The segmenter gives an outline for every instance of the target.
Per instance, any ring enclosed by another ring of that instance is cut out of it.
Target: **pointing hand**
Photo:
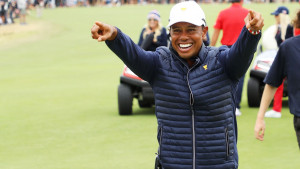
[[[93,39],[98,40],[98,42],[100,42],[108,40],[114,40],[117,34],[117,29],[114,27],[110,25],[100,22],[96,21],[92,28],[91,29],[91,34]]]

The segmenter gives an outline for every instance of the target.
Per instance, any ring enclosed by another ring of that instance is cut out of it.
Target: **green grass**
[[[96,20],[115,25],[137,42],[142,27],[146,22],[146,14],[153,9],[158,9],[161,13],[163,25],[167,25],[170,5],[129,6],[119,7],[63,8],[52,10],[45,10],[43,18],[35,18],[35,12],[31,11],[27,26],[38,25],[40,29],[11,34],[0,36],[0,141],[0,169],[7,169],[144,169],[153,168],[155,153],[157,149],[156,132],[156,120],[153,109],[139,109],[136,102],[134,102],[134,116],[119,116],[117,112],[117,87],[119,83],[119,77],[124,64],[108,49],[104,43],[98,43],[90,38],[90,29]],[[238,120],[239,137],[238,144],[241,169],[294,169],[299,168],[299,152],[292,123],[292,117],[289,113],[288,107],[283,107],[283,117],[279,119],[266,119],[267,128],[264,142],[260,142],[255,139],[253,130],[258,108],[247,108],[246,83],[245,84],[241,110],[243,114]],[[265,29],[274,23],[274,18],[270,14],[279,4],[251,4],[244,7],[260,11],[265,19]],[[202,5],[206,15],[209,27],[210,35],[212,35],[213,25],[219,11],[226,8],[228,4],[218,5]],[[299,8],[298,4],[286,4],[291,10],[291,14]],[[20,25],[17,29],[23,29]]]

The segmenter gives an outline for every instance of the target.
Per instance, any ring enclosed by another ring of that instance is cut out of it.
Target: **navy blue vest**
[[[226,74],[222,65],[218,60],[217,56],[219,51],[215,48],[207,47],[203,45],[198,57],[195,59],[195,63],[193,67],[189,68],[187,63],[163,46],[156,51],[160,53],[160,59],[155,76],[150,82],[154,92],[155,98],[156,114],[158,122],[158,136],[159,148],[158,152],[161,163],[164,169],[204,169],[225,168],[223,169],[237,168],[237,156],[235,127],[236,125],[234,114],[235,109],[233,91],[236,82],[233,82]]]

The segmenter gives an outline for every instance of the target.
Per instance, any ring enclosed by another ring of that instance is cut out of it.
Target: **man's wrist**
[[[261,33],[261,30],[253,30],[249,28],[248,27],[248,31],[253,35],[257,35]]]
[[[112,41],[113,40],[117,37],[118,31],[118,29],[116,27],[112,26],[112,32],[111,36],[106,40],[108,40]]]
[[[257,115],[257,119],[260,120],[264,120],[265,113],[260,111],[259,111]]]

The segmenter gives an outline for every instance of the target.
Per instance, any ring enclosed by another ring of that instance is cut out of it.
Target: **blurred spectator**
[[[278,46],[279,47],[282,42],[286,39],[286,33],[288,29],[288,38],[292,36],[293,36],[289,29],[294,27],[291,25],[290,24],[291,20],[289,16],[289,10],[288,8],[284,6],[279,6],[275,11],[270,14],[273,15],[274,15],[276,22],[277,28],[277,32],[275,36],[276,41]]]
[[[15,0],[9,0],[8,3],[9,1],[9,6],[8,11],[9,15],[9,19],[7,19],[10,23],[14,23],[14,19],[16,16],[16,14],[15,14],[17,10],[17,1]]]
[[[26,15],[27,13],[26,9],[27,5],[26,0],[17,0],[18,10],[19,8],[20,14],[20,24],[22,25],[26,24]]]
[[[44,0],[34,0],[34,6],[36,9],[37,16],[38,18],[42,16],[42,14],[44,6]]]
[[[221,40],[221,44],[230,47],[235,43],[245,23],[244,24],[244,19],[247,15],[248,14],[248,10],[242,7],[243,0],[231,0],[229,1],[233,4],[228,8],[224,10],[223,10],[219,13],[218,17],[214,26],[214,31],[211,42],[211,46],[215,46],[219,36],[221,30],[223,30],[223,36]],[[240,104],[242,96],[242,92],[244,81],[244,76],[242,76],[239,81],[237,88],[235,100],[236,106],[236,115],[239,116],[242,114],[240,110]]]
[[[56,0],[48,0],[49,5],[50,3],[51,8],[56,8],[55,1]],[[50,2],[49,3],[49,1],[50,1]]]
[[[8,8],[8,1],[6,0],[0,0],[0,14],[1,22],[2,24],[6,24],[7,22],[6,16]]]
[[[147,16],[148,21],[147,25],[143,28],[141,33],[140,36],[138,44],[140,46],[145,50],[151,51],[155,51],[157,47],[162,46],[167,46],[167,34],[166,30],[160,23],[160,15],[158,11],[156,10],[152,10],[154,11],[149,12]]]

